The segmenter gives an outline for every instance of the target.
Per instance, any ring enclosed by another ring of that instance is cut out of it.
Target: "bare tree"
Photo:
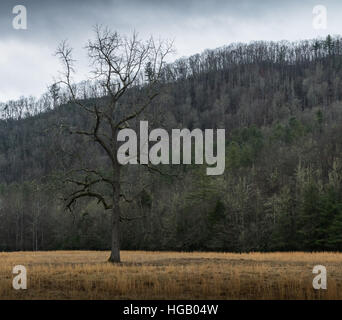
[[[117,152],[118,148],[117,137],[119,131],[129,126],[129,121],[141,115],[158,94],[158,87],[162,74],[166,56],[172,52],[172,43],[167,41],[156,41],[152,38],[146,41],[139,39],[137,33],[133,33],[131,37],[127,38],[107,28],[95,26],[95,39],[89,41],[86,47],[91,64],[93,77],[89,80],[92,84],[92,98],[99,98],[85,101],[84,96],[85,90],[73,83],[72,76],[75,71],[71,48],[66,41],[62,42],[57,49],[56,54],[61,60],[64,66],[61,83],[65,85],[69,92],[71,101],[92,117],[93,121],[92,127],[85,130],[71,129],[71,133],[82,135],[96,142],[104,152],[110,164],[110,174],[105,174],[98,168],[81,168],[78,172],[83,174],[76,179],[72,177],[66,180],[79,188],[66,197],[66,205],[69,210],[78,199],[85,197],[95,197],[104,208],[112,211],[111,226],[112,234],[110,262],[120,262],[119,226],[120,220],[124,219],[120,210],[120,199],[127,199],[121,190],[121,165],[117,159]],[[139,99],[134,100],[134,104],[122,102],[123,98],[130,96],[130,91],[139,92]],[[110,198],[100,191],[99,186],[104,184],[110,187]]]

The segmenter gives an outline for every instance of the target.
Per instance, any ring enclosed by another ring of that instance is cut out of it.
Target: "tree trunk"
[[[120,198],[120,168],[119,164],[116,164],[116,168],[114,168],[115,182],[113,188],[113,204],[111,222],[112,231],[111,248],[111,254],[108,262],[116,263],[120,263],[120,248],[119,235],[120,229],[119,231],[120,224],[120,206],[119,202]]]

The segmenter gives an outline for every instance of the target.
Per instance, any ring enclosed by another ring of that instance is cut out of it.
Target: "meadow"
[[[114,265],[108,262],[109,253],[101,251],[53,251],[49,252],[0,252],[0,299],[342,299],[342,253],[306,253],[302,252],[274,253],[215,253],[195,252],[191,253],[179,252],[160,252],[122,251],[122,263]],[[12,271],[15,265],[24,265],[27,270],[27,290],[13,290],[12,285],[13,276]],[[312,272],[314,265],[324,265],[327,269],[327,290],[314,290],[311,282],[315,276]]]

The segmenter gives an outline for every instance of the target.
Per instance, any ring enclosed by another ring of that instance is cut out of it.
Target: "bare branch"
[[[85,197],[91,197],[96,198],[98,199],[98,203],[102,203],[103,206],[105,210],[111,209],[113,206],[112,204],[108,204],[105,199],[101,194],[93,192],[87,191],[83,192],[81,191],[77,191],[77,192],[73,194],[69,197],[64,199],[66,202],[67,200],[66,207],[66,208],[72,211],[71,206],[79,199]]]

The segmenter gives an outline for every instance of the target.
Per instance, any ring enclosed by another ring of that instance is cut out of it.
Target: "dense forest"
[[[289,250],[342,250],[342,38],[328,36],[327,38],[295,42],[254,42],[247,44],[234,44],[178,60],[167,65],[164,71],[160,94],[146,111],[134,121],[149,120],[150,127],[170,130],[176,128],[224,128],[226,132],[226,170],[222,176],[207,176],[205,172],[206,165],[167,165],[150,172],[139,165],[125,167],[122,206],[126,218],[121,221],[121,249],[172,250],[260,251]],[[64,177],[76,168],[100,168],[105,175],[108,165],[95,143],[69,133],[66,126],[86,126],[89,120],[55,83],[40,99],[24,98],[0,104],[0,250],[110,249],[110,215],[95,199],[84,199],[68,211],[65,207],[65,193],[73,190]],[[94,97],[85,84],[83,100],[107,98]],[[130,103],[129,97],[122,103]]]

